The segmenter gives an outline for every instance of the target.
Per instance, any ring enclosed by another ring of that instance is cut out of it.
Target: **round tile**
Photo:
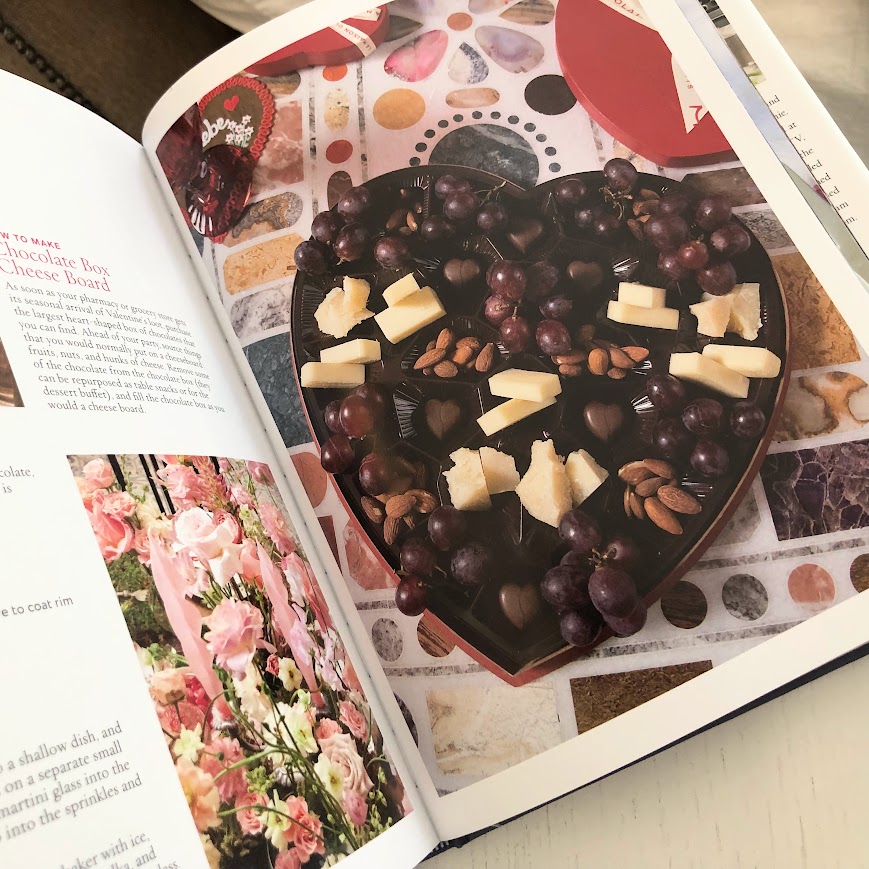
[[[327,81],[333,82],[342,80],[347,75],[348,69],[346,65],[342,64],[343,65],[327,66],[322,71],[323,78]]]
[[[722,600],[725,607],[732,616],[745,621],[753,621],[763,616],[768,607],[769,600],[767,591],[761,582],[755,577],[749,574],[734,574],[727,579],[722,589]]]
[[[869,587],[869,554],[864,554],[859,556],[851,563],[850,574],[851,581],[855,589],[859,592],[866,591]]]
[[[403,639],[401,631],[396,622],[388,618],[379,618],[373,624],[371,630],[372,642],[379,656],[385,661],[394,662],[401,656],[403,649]]]
[[[325,152],[326,159],[331,163],[336,164],[342,163],[349,159],[353,152],[353,144],[347,140],[341,139],[333,142],[328,145]]]
[[[449,28],[455,31],[462,31],[466,30],[472,25],[473,21],[472,16],[466,13],[461,12],[449,15],[447,19],[447,24]]]
[[[835,585],[831,575],[823,568],[818,565],[809,563],[801,565],[793,570],[788,577],[788,591],[793,601],[812,612],[819,612],[829,607],[835,599]]]
[[[698,627],[704,620],[708,611],[708,605],[704,594],[696,585],[687,581],[679,581],[665,596],[661,601],[662,613],[669,622],[676,627],[686,629],[692,629]]]
[[[432,150],[430,160],[434,164],[448,164],[486,170],[528,188],[535,186],[539,175],[539,162],[531,147],[523,137],[512,129],[493,124],[479,124],[459,128],[447,133]]]
[[[576,103],[576,98],[561,75],[540,75],[527,85],[524,95],[526,102],[533,110],[546,115],[560,115],[570,110]]]
[[[391,130],[398,130],[405,129],[414,125],[423,117],[426,106],[425,101],[422,96],[415,91],[408,88],[395,88],[384,93],[375,102],[372,110],[375,121],[383,128]]]

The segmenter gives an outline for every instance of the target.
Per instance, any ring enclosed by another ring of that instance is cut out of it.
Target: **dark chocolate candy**
[[[534,245],[544,234],[544,227],[542,222],[539,218],[517,217],[510,222],[507,234],[508,241],[522,254],[527,254]]]
[[[477,260],[473,259],[466,259],[454,258],[447,261],[443,267],[443,274],[445,279],[452,285],[456,287],[465,287],[474,284],[479,278],[481,274],[481,268]]]
[[[443,440],[455,427],[460,422],[462,415],[461,408],[457,402],[451,399],[442,401],[438,399],[429,399],[424,406],[424,413],[426,424],[433,435],[439,440]]]
[[[593,401],[587,404],[583,411],[583,419],[590,433],[603,442],[608,442],[620,431],[624,423],[624,412],[620,405]]]
[[[602,268],[597,262],[586,262],[575,260],[570,263],[567,267],[567,274],[571,281],[584,290],[592,290],[600,286],[604,278],[604,273]]]
[[[536,617],[540,608],[540,595],[536,584],[520,585],[509,583],[502,586],[499,592],[499,603],[502,611],[508,620],[519,630],[524,630]]]

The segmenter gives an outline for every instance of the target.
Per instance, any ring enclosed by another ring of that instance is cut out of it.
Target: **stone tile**
[[[853,431],[863,428],[869,420],[869,386],[861,377],[845,371],[832,371],[795,377],[789,385],[775,437],[778,442],[790,441],[835,433]]]
[[[289,325],[291,314],[290,302],[292,291],[292,280],[279,285],[241,298],[233,304],[230,315],[234,332],[243,344],[265,331]]]

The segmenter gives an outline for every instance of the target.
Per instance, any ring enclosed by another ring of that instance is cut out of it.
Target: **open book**
[[[6,74],[0,81],[9,119],[0,235],[3,451],[0,467],[0,653],[6,662],[0,767],[0,863],[62,869],[415,865],[433,850],[528,811],[652,753],[866,643],[869,572],[867,303],[858,260],[867,177],[758,20],[743,38],[826,156],[853,211],[839,221],[760,119],[764,104],[703,15],[666,0],[639,6],[611,0],[398,0],[373,10],[355,2],[312,3],[241,38],[180,79],[151,113],[140,145],[83,109]]]

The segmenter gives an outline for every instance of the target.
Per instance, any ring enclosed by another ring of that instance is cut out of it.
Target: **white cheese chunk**
[[[430,287],[425,287],[396,304],[377,314],[375,320],[386,338],[393,344],[398,343],[422,328],[443,317],[446,313],[438,297]]]
[[[618,289],[618,301],[630,305],[646,308],[664,308],[666,303],[666,288],[654,287],[632,282],[620,282]]]
[[[712,359],[729,369],[738,372],[746,377],[765,378],[772,378],[777,377],[781,369],[781,359],[766,348],[709,344],[703,350],[702,355]]]
[[[690,311],[698,320],[697,330],[699,334],[714,337],[723,337],[725,333],[731,314],[732,300],[728,294],[723,296],[715,296],[690,306]]]
[[[679,310],[670,308],[647,308],[629,304],[619,301],[609,301],[607,311],[607,317],[616,322],[624,324],[674,330],[678,329],[679,317]]]
[[[343,280],[343,288],[345,296],[344,301],[345,308],[348,312],[366,309],[370,293],[370,284],[366,280],[347,276]]]
[[[552,397],[542,402],[533,402],[520,399],[511,399],[496,407],[479,417],[477,421],[486,435],[490,436],[503,429],[531,415],[552,405],[556,402],[556,398]]]
[[[522,399],[529,401],[541,402],[562,393],[561,379],[554,373],[516,369],[507,369],[496,374],[489,378],[488,384],[492,395],[501,397]]]
[[[609,476],[607,470],[600,466],[586,450],[579,450],[569,455],[565,463],[565,469],[570,483],[573,506],[578,506],[590,496]]]
[[[322,388],[348,388],[358,386],[365,382],[365,369],[363,364],[333,364],[321,362],[308,362],[302,366],[300,374],[301,385],[305,387]]]
[[[325,363],[360,363],[365,364],[381,360],[381,346],[379,341],[367,339],[355,339],[321,351],[320,360]]]
[[[670,358],[669,373],[677,377],[700,384],[734,398],[747,398],[749,385],[749,379],[743,375],[729,369],[712,359],[699,353],[673,353]]]
[[[335,288],[330,291],[315,312],[315,319],[320,330],[324,333],[337,338],[343,338],[357,325],[374,314],[366,308],[368,296],[368,284],[364,281],[360,281],[364,286],[364,290],[354,286],[349,297],[344,289]],[[345,279],[345,286],[347,281],[353,279]]]
[[[481,447],[479,452],[488,491],[490,495],[514,491],[520,479],[516,466],[514,457],[489,447]]]
[[[443,473],[449,488],[452,505],[460,510],[477,511],[490,509],[491,503],[479,451],[462,448],[450,454],[451,460],[455,463],[453,468]]]
[[[751,341],[756,339],[762,324],[760,314],[760,283],[743,283],[737,285],[727,296],[731,301],[731,312],[726,331],[737,334],[746,340]],[[714,298],[708,294],[704,294],[703,300]]]
[[[383,297],[389,307],[399,303],[411,295],[419,291],[420,287],[413,274],[408,274],[392,284],[383,292]]]
[[[532,443],[530,467],[515,489],[523,506],[531,516],[553,527],[557,527],[561,519],[572,507],[571,486],[562,459],[556,455],[553,442],[540,440]]]

